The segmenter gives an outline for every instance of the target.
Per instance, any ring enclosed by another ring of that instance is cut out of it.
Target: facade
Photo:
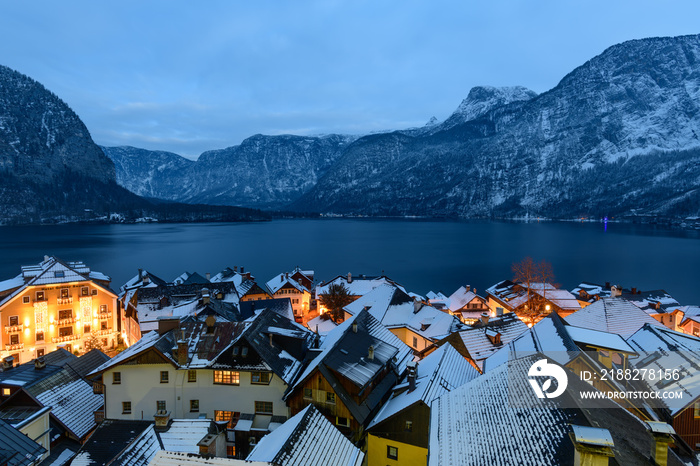
[[[110,279],[103,274],[93,271],[82,262],[64,262],[54,257],[46,257],[39,265],[21,267],[22,273],[13,279],[2,282],[4,290],[0,291],[0,358],[12,357],[15,364],[26,362],[60,348],[81,353],[97,346],[105,349],[114,348],[122,341],[120,315],[116,295],[109,287]]]
[[[450,313],[457,316],[463,323],[472,324],[479,320],[482,313],[490,311],[487,301],[482,297],[476,294],[476,290],[467,285],[456,290],[447,300],[447,307]]]
[[[565,317],[581,309],[581,305],[575,296],[566,290],[558,289],[553,285],[548,283],[530,283],[529,289],[524,283],[515,283],[508,280],[504,280],[486,290],[488,304],[494,316],[500,314],[498,308],[502,308],[506,312],[515,312],[525,323],[534,324],[543,317],[552,313],[556,313],[561,317]]]
[[[283,298],[290,298],[295,316],[296,322],[302,322],[306,319],[307,321],[311,308],[311,290],[313,287],[313,271],[303,271],[297,267],[293,272],[280,274],[269,280],[266,284],[270,296],[276,299]]]

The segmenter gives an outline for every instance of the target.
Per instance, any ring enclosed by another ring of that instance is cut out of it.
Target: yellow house
[[[119,336],[119,319],[116,294],[109,289],[110,278],[102,273],[93,271],[82,262],[64,262],[54,257],[46,256],[39,265],[23,266],[20,275],[12,279],[0,282],[0,357],[7,363],[19,364],[44,355],[59,348],[63,348],[71,352],[84,352],[94,347],[116,347]]]

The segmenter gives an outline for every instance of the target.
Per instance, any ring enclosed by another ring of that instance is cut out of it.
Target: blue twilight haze
[[[1,63],[34,78],[67,102],[85,122],[97,144],[124,145],[172,151],[195,159],[204,150],[233,146],[254,133],[283,134],[361,133],[423,125],[433,116],[445,120],[475,85],[511,86],[522,85],[540,93],[553,87],[564,75],[610,46],[625,40],[699,33],[700,3],[693,1],[658,2],[645,0],[609,2],[514,1],[510,2],[382,2],[354,1],[246,2],[212,1],[198,4],[182,1],[42,1],[4,3],[0,17]]]

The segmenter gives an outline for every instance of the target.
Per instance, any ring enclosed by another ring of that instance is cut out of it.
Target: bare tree
[[[349,294],[348,289],[341,283],[338,283],[329,285],[327,292],[320,295],[319,298],[321,305],[328,309],[331,316],[336,323],[342,322],[344,319],[344,307],[352,302],[353,298]]]
[[[546,301],[547,285],[554,281],[554,275],[551,264],[544,260],[537,263],[529,256],[517,263],[513,263],[511,268],[513,273],[513,282],[523,287],[526,294],[526,301],[523,307],[518,313],[520,317],[532,324],[536,323],[541,317],[549,313],[551,309],[548,309]],[[535,286],[542,287],[539,293],[533,291]]]

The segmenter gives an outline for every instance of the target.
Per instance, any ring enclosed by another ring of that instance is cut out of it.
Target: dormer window
[[[65,276],[65,272],[63,271],[55,271],[54,273],[54,277],[57,278],[64,278]]]
[[[248,355],[248,347],[243,347],[241,353],[242,356],[245,357]]]

